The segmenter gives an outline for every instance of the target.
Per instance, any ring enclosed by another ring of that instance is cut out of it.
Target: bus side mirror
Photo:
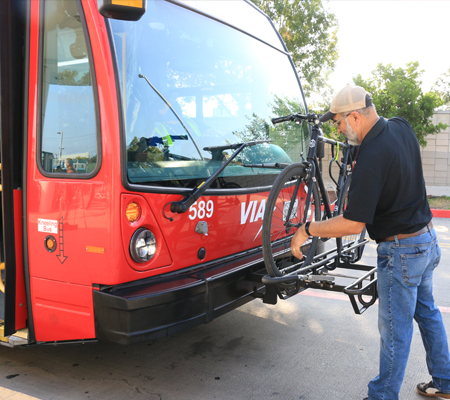
[[[103,17],[107,18],[131,21],[138,21],[146,11],[146,6],[147,0],[97,0],[98,8],[99,12]]]

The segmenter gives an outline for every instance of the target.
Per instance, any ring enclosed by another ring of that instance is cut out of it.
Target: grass
[[[429,195],[428,197],[428,201],[431,209],[437,209],[450,210],[450,197],[448,196],[433,196]]]

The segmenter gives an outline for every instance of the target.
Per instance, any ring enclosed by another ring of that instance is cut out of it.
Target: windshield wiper
[[[170,211],[173,213],[185,213],[194,202],[198,200],[220,174],[242,150],[247,147],[253,146],[258,144],[270,142],[272,140],[261,140],[259,141],[252,141],[248,142],[229,145],[217,146],[213,146],[204,148],[204,150],[212,151],[214,150],[237,149],[224,164],[211,175],[208,179],[195,188],[188,194],[186,198],[180,201],[170,203]],[[171,218],[167,218],[171,220]]]
[[[221,161],[224,159],[223,154],[223,150],[236,149],[237,149],[242,146],[243,143],[239,143],[235,144],[229,144],[217,146],[212,146],[204,147],[203,150],[210,152],[212,157],[211,162],[214,161]]]
[[[152,84],[145,75],[141,74],[138,74],[139,78],[144,78],[148,84],[158,95],[161,98],[174,114],[189,136],[197,150],[199,154],[201,159],[204,161],[204,159],[197,144],[188,129],[179,116],[173,108],[165,98]]]

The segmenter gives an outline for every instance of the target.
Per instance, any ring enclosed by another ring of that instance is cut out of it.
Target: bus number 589
[[[206,202],[205,201],[195,202],[189,209],[189,217],[192,221],[193,220],[197,218],[202,219],[206,217],[207,218],[211,218],[213,214],[214,208],[214,204],[212,200],[210,200]]]

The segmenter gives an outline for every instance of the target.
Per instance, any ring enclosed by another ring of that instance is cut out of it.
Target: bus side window
[[[68,176],[93,173],[97,164],[97,140],[96,107],[86,39],[76,0],[46,0],[44,14],[44,48],[42,60],[41,121],[41,137],[40,146],[42,170],[47,173],[72,173]]]

